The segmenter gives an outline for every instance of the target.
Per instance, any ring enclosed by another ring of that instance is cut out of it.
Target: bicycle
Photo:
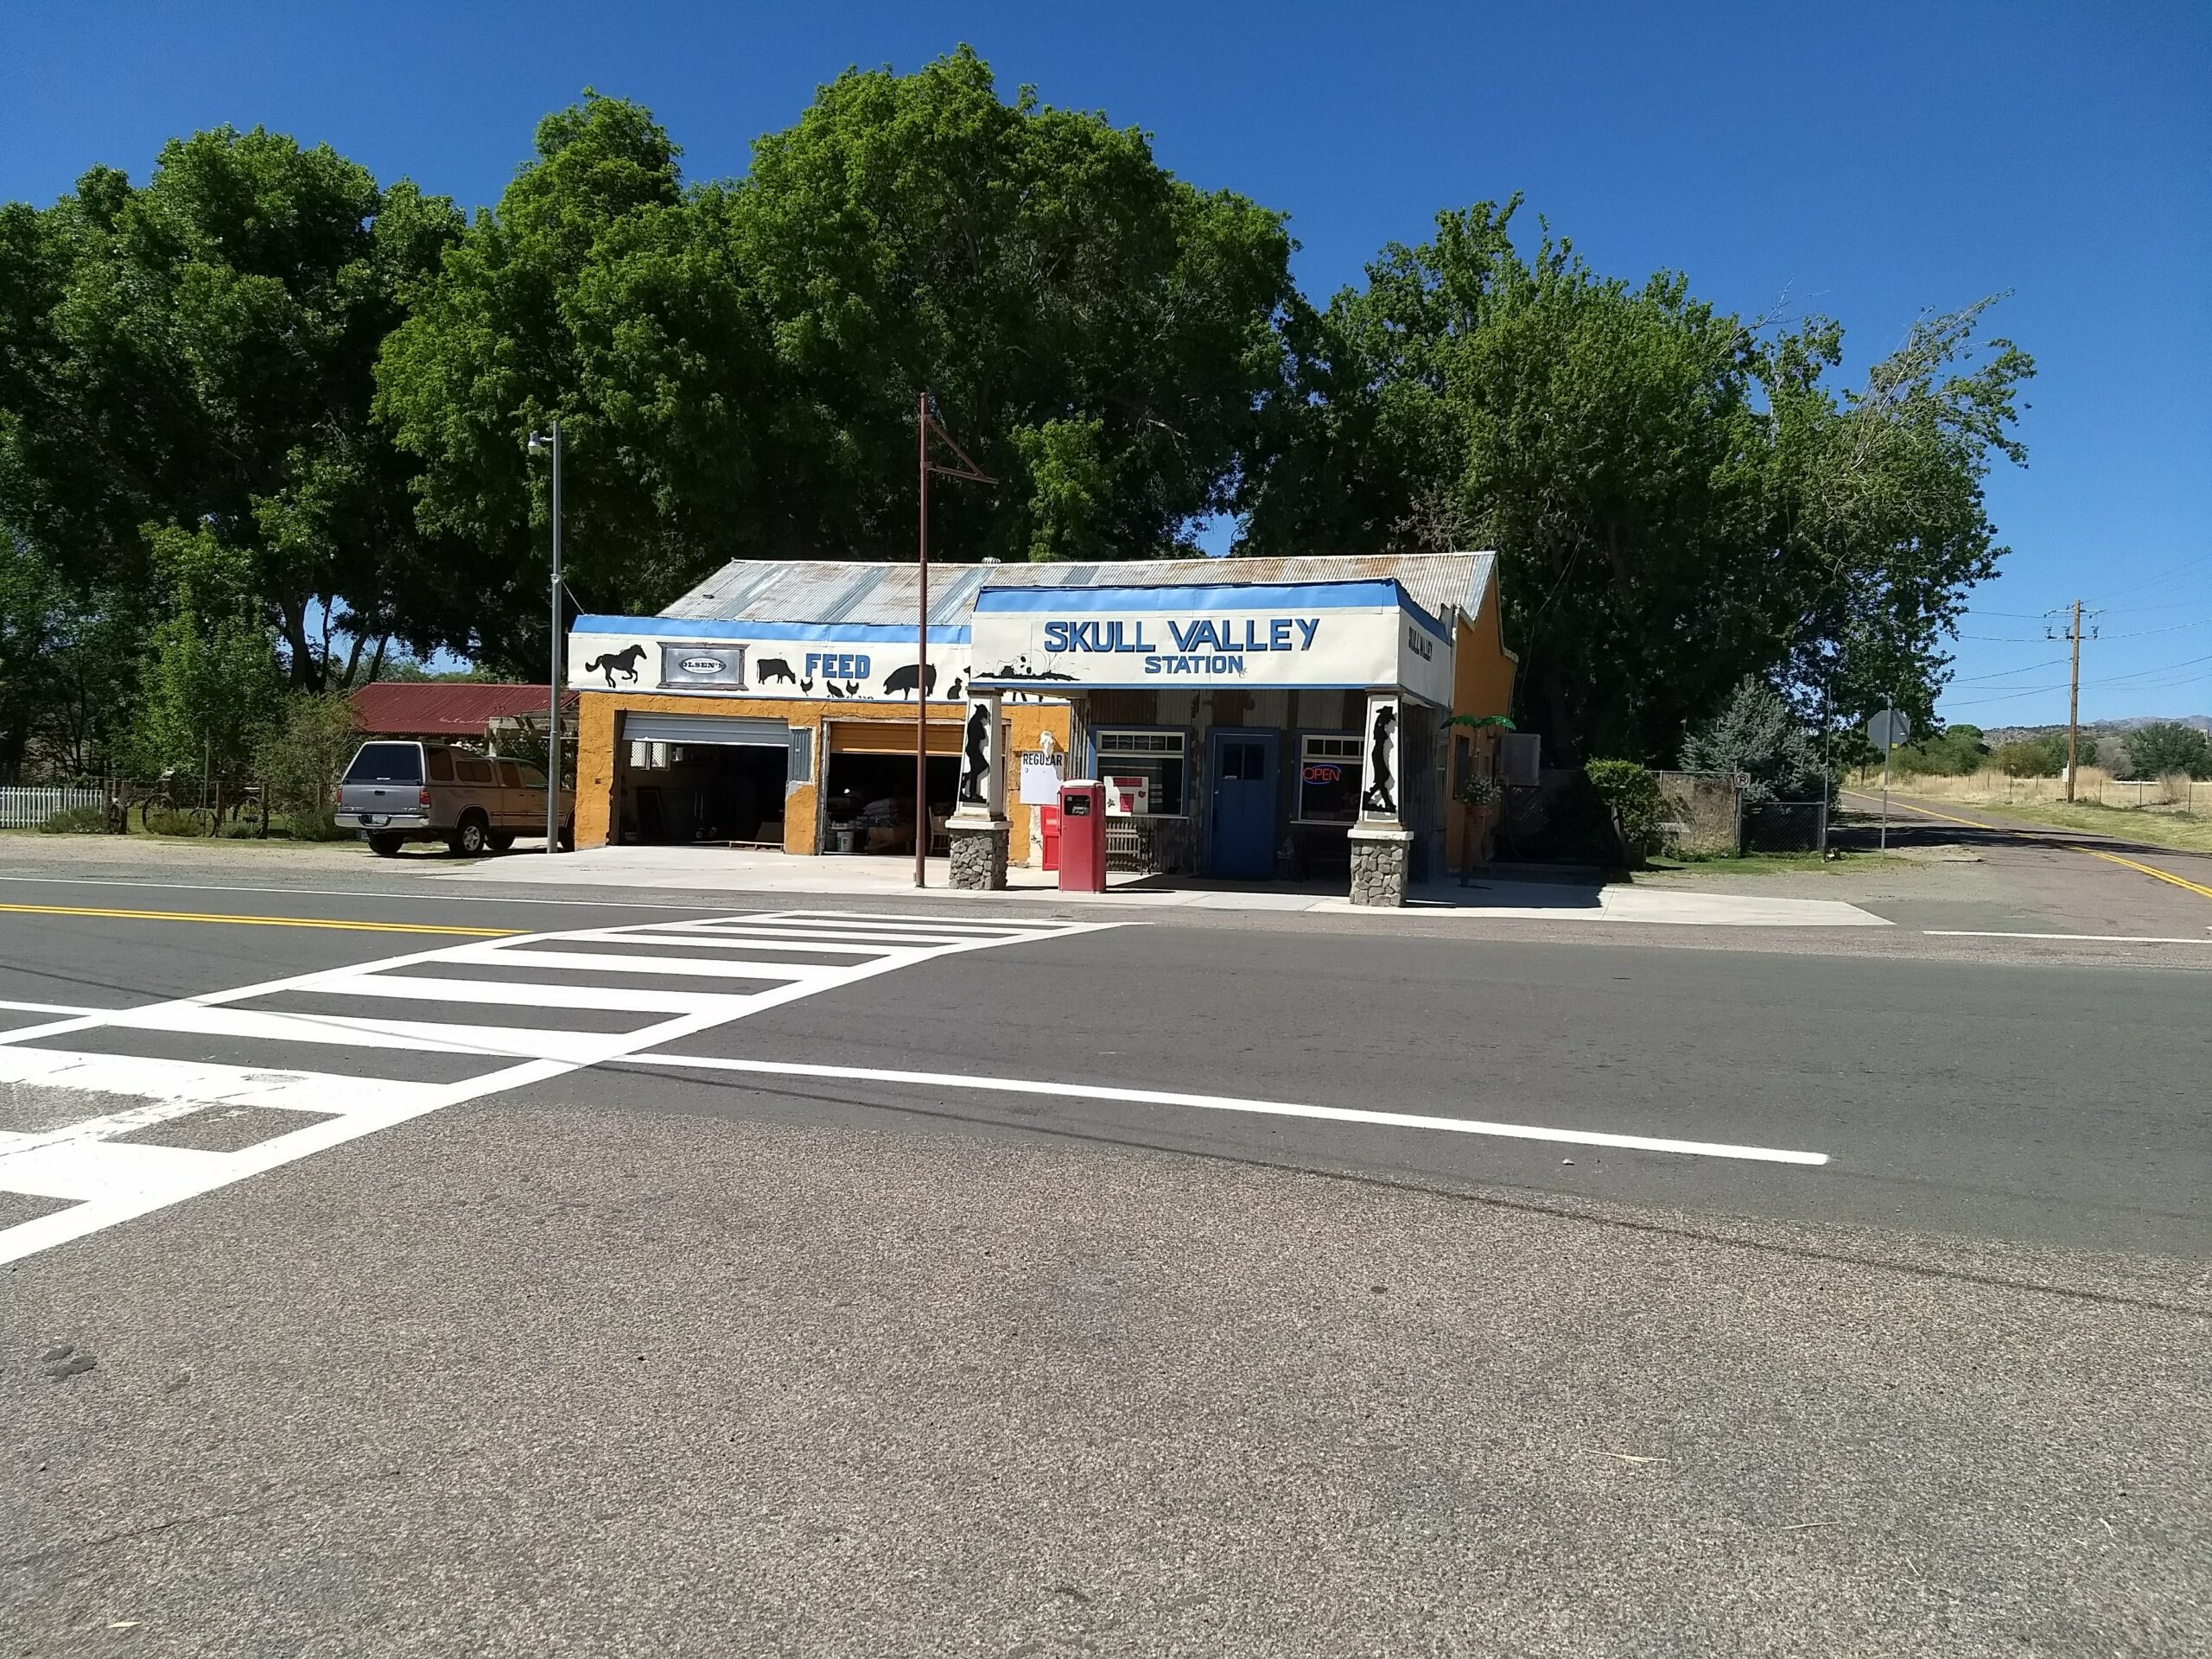
[[[190,825],[188,833],[197,836],[212,836],[216,822],[214,816],[196,802],[180,804],[176,793],[177,775],[174,769],[167,769],[152,788],[138,797],[136,804],[141,829],[149,833],[156,832],[156,817],[169,821],[182,819]]]

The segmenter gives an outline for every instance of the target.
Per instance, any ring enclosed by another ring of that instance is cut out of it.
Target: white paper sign
[[[1060,758],[1040,752],[1025,752],[1020,754],[1019,798],[1022,804],[1058,806],[1065,763]]]

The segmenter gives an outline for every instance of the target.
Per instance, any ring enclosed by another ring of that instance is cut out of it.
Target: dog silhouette
[[[639,666],[646,653],[644,645],[633,644],[620,652],[608,653],[585,663],[583,671],[588,674],[595,671],[603,674],[607,686],[611,689],[615,685],[615,677],[619,672],[626,682],[635,683],[639,678]]]

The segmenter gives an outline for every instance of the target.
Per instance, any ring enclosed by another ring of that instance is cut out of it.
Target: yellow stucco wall
[[[1497,576],[1494,569],[1471,625],[1463,616],[1455,631],[1452,714],[1479,716],[1509,715],[1517,664],[1504,645]],[[1470,854],[1470,809],[1447,798],[1446,810],[1447,864],[1454,872],[1465,868]],[[1472,740],[1474,757],[1484,768],[1495,773],[1500,729],[1489,727],[1466,734]],[[1446,728],[1446,749],[1464,728]],[[1447,772],[1447,790],[1457,788],[1458,776]]]
[[[703,715],[776,721],[813,733],[814,779],[788,791],[785,810],[785,852],[795,855],[815,855],[820,781],[826,772],[829,752],[827,725],[868,722],[903,728],[911,734],[914,718],[913,708],[754,697],[717,697],[584,691],[580,698],[575,842],[578,847],[604,847],[613,834],[618,776],[616,739],[619,715],[632,713]],[[1065,751],[1070,733],[1070,710],[1065,704],[1008,704],[1004,706],[1013,751],[1037,748],[1041,734],[1049,729]],[[931,753],[955,753],[965,704],[932,701],[928,710]],[[1018,862],[1028,855],[1028,813],[1015,809],[1010,785],[1008,815],[1014,823],[1008,856]]]

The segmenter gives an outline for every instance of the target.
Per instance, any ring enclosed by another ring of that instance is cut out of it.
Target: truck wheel
[[[497,854],[504,854],[511,850],[517,837],[512,832],[492,832],[487,838],[492,851]]]
[[[401,836],[391,833],[371,833],[367,837],[368,847],[376,856],[388,858],[398,855],[404,844]]]
[[[481,812],[471,811],[463,817],[448,839],[448,849],[454,856],[482,857],[489,849],[488,822]]]

